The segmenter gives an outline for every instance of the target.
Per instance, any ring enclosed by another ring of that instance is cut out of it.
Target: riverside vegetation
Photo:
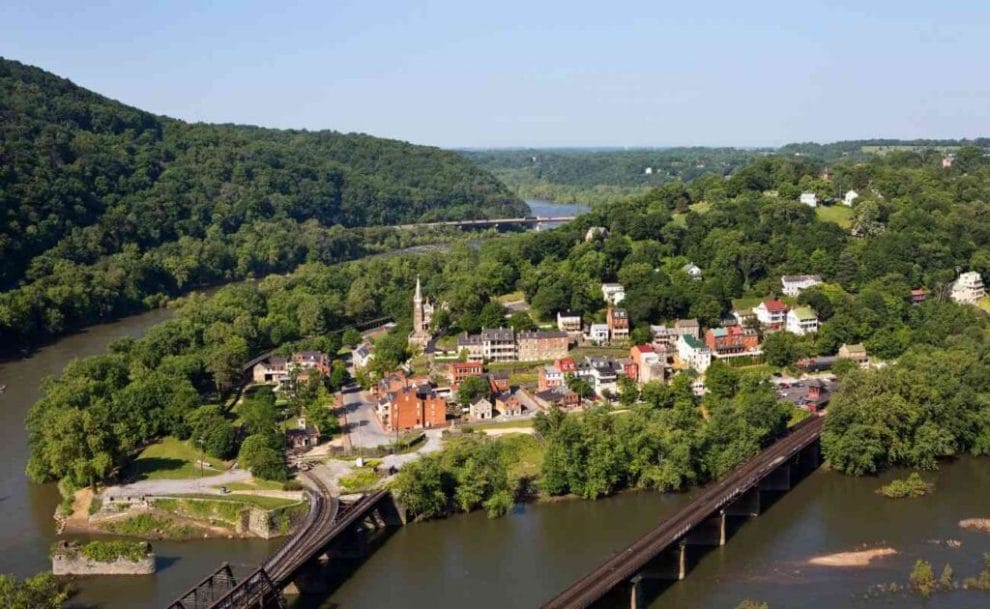
[[[906,479],[897,479],[882,487],[877,491],[887,498],[908,498],[921,497],[930,494],[934,489],[934,484],[925,481],[917,472],[913,472]]]
[[[730,178],[702,176],[689,183],[676,182],[622,202],[600,207],[557,230],[499,237],[480,244],[456,243],[447,251],[326,265],[305,264],[291,274],[221,289],[213,298],[191,297],[179,305],[176,318],[152,329],[143,339],[118,341],[107,354],[73,363],[48,388],[29,416],[31,455],[28,471],[38,480],[67,479],[78,485],[97,482],[126,466],[140,446],[164,434],[196,438],[196,428],[227,429],[236,419],[218,406],[200,406],[229,391],[243,361],[274,346],[294,343],[335,351],[341,342],[336,330],[360,319],[389,314],[399,322],[395,331],[378,340],[371,375],[390,370],[409,357],[405,339],[411,327],[408,295],[419,275],[427,292],[448,305],[434,320],[452,334],[502,321],[501,295],[521,291],[538,321],[568,308],[592,322],[603,315],[599,284],[617,280],[626,286],[626,306],[637,342],[649,340],[649,322],[693,316],[706,325],[718,325],[734,299],[760,297],[778,291],[781,274],[819,273],[826,283],[803,292],[797,302],[814,307],[823,323],[816,335],[770,342],[767,359],[834,353],[841,344],[863,342],[874,357],[898,363],[882,370],[844,370],[841,387],[832,402],[823,440],[824,455],[836,470],[854,474],[872,473],[894,464],[929,470],[947,455],[990,453],[990,375],[987,368],[987,316],[976,307],[958,305],[942,297],[958,266],[990,274],[990,166],[980,150],[960,149],[952,169],[942,169],[939,155],[929,152],[892,153],[863,163],[835,163],[830,181],[820,179],[821,165],[808,158],[763,157],[733,173]],[[596,497],[629,486],[676,488],[718,476],[777,436],[788,418],[757,373],[732,374],[720,365],[708,372],[707,420],[698,412],[683,385],[624,387],[620,396],[634,411],[591,430],[578,421],[542,428],[545,456],[540,470],[542,491]],[[459,447],[437,466],[420,514],[428,516],[456,505],[502,511],[515,489],[493,464],[457,483],[458,473],[480,463],[474,452],[491,449]],[[839,194],[850,187],[864,193],[852,213],[858,237],[794,200],[802,189]],[[910,305],[910,289],[922,285],[933,295],[922,305]],[[703,269],[703,280],[693,280],[680,269],[690,260]],[[584,239],[591,226],[608,227],[606,238]]]

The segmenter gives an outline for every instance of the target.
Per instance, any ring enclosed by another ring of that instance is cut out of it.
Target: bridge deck
[[[718,481],[708,486],[697,499],[624,550],[615,555],[588,574],[574,582],[570,587],[543,605],[542,609],[575,609],[588,607],[618,585],[632,577],[663,551],[679,541],[701,522],[750,490],[772,471],[815,441],[821,434],[823,418],[813,417],[793,428],[789,434],[776,442],[750,461],[738,467]]]
[[[404,229],[450,227],[464,227],[533,224],[561,223],[576,220],[576,214],[568,216],[538,216],[492,219],[457,220],[410,224],[394,225],[389,228]]]

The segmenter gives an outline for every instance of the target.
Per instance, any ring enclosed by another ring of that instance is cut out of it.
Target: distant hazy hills
[[[201,238],[213,230],[228,234],[255,220],[315,220],[324,225],[362,226],[442,219],[523,215],[528,208],[495,178],[457,153],[359,134],[278,130],[244,126],[191,124],[141,111],[104,97],[40,69],[0,58],[0,290],[21,280],[42,278],[60,258],[87,264],[128,247],[149,248],[187,236]]]

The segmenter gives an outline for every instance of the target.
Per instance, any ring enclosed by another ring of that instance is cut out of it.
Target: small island
[[[149,543],[145,542],[115,540],[113,541],[93,541],[83,544],[67,541],[60,541],[52,548],[52,573],[59,576],[68,575],[144,575],[156,573],[155,556]]]
[[[927,495],[934,491],[934,484],[925,481],[917,472],[913,472],[906,479],[895,479],[890,483],[881,487],[878,492],[885,497],[897,499],[902,498],[915,498]]]

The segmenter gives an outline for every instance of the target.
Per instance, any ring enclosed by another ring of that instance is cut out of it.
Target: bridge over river
[[[282,591],[294,586],[297,591],[319,593],[324,591],[338,561],[363,557],[376,536],[390,526],[401,525],[404,518],[387,490],[367,495],[351,503],[342,502],[332,495],[325,483],[311,473],[302,473],[314,488],[308,491],[310,508],[305,519],[283,546],[247,577],[237,582],[228,564],[223,565],[169,605],[167,609],[268,609],[285,608]]]
[[[626,606],[637,609],[646,605],[649,589],[659,582],[682,580],[687,574],[689,548],[724,545],[728,537],[730,519],[756,517],[771,494],[789,491],[793,483],[820,465],[819,441],[824,419],[816,415],[794,426],[786,435],[705,489],[689,504],[621,552],[614,555],[545,604],[541,609],[573,609]],[[404,515],[387,490],[364,496],[352,503],[340,503],[315,475],[303,473],[315,489],[308,491],[311,501],[309,514],[293,536],[257,570],[238,583],[226,564],[170,605],[168,609],[271,609],[283,607],[282,591],[293,585],[301,592],[328,592],[329,582],[340,575],[339,561],[367,556],[369,546],[391,525],[403,524]]]
[[[452,227],[467,228],[479,228],[521,226],[533,227],[546,224],[552,224],[568,222],[576,219],[577,215],[561,215],[559,216],[531,216],[511,218],[463,220],[396,225],[390,228],[406,229]]]
[[[717,546],[726,544],[728,518],[733,517],[754,517],[760,513],[761,494],[791,490],[791,484],[820,464],[819,440],[824,422],[822,417],[816,416],[805,420],[791,429],[789,433],[748,462],[739,466],[721,479],[708,486],[696,499],[624,550],[616,554],[542,606],[542,609],[582,609],[588,607],[629,607],[636,609],[647,604],[647,588],[652,583],[684,579],[688,564],[687,555],[689,546]]]

